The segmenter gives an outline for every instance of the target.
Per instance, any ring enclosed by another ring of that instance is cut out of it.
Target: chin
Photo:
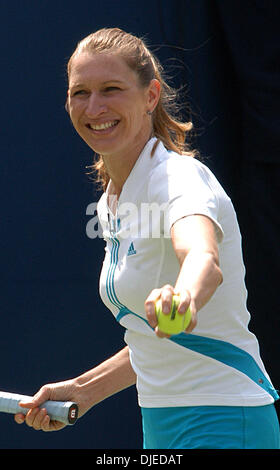
[[[124,138],[113,138],[108,140],[104,139],[103,143],[100,139],[100,142],[95,141],[95,143],[93,140],[89,141],[88,139],[87,143],[92,150],[96,153],[100,155],[107,156],[113,155],[120,152],[124,150],[128,145],[124,145]]]

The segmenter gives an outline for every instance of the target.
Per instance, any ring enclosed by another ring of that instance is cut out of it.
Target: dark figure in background
[[[158,10],[165,44],[174,44],[186,76],[184,81],[190,84],[187,98],[194,112],[193,121],[197,127],[196,147],[210,159],[206,162],[219,177],[234,202],[243,238],[243,251],[247,270],[246,281],[249,293],[248,308],[252,315],[250,328],[260,339],[262,354],[275,387],[280,389],[280,373],[278,364],[279,350],[279,312],[278,287],[280,256],[278,245],[280,219],[277,201],[280,176],[280,39],[279,21],[280,5],[276,0],[233,0],[203,0],[193,1],[177,0],[167,14],[167,7]],[[276,405],[279,414],[279,401]]]
[[[227,2],[216,1],[218,16],[232,62],[238,87],[241,115],[236,117],[236,124],[239,128],[241,139],[240,151],[236,156],[236,163],[241,172],[236,172],[236,180],[234,184],[234,198],[240,224],[242,228],[244,256],[247,269],[248,302],[249,310],[253,312],[250,328],[260,337],[263,356],[276,387],[280,388],[280,374],[278,365],[279,349],[279,302],[277,289],[280,261],[278,228],[280,224],[277,197],[280,175],[280,59],[279,2],[271,0],[265,2],[256,0],[243,2],[239,0]]]

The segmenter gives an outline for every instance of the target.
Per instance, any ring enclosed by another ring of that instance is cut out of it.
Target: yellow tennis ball
[[[178,334],[184,331],[188,326],[191,320],[191,312],[189,308],[187,310],[184,315],[177,311],[180,301],[180,295],[173,295],[171,310],[169,314],[162,313],[161,299],[158,300],[155,305],[155,309],[158,321],[158,328],[164,333],[171,335]]]

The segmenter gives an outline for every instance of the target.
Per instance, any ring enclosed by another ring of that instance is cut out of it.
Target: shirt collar
[[[160,141],[152,158],[151,156],[152,150],[155,144],[158,139],[155,137],[150,138],[139,155],[137,160],[123,186],[118,202],[119,205],[122,202],[131,200],[131,195],[135,193],[135,188],[139,187],[140,182],[147,177],[150,168],[154,165],[154,161],[157,154],[165,149],[163,145]],[[108,196],[111,183],[111,180],[110,180],[106,190],[106,201],[108,201]]]

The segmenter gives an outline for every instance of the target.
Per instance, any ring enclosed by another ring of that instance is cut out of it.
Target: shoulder
[[[206,165],[196,158],[190,155],[184,154],[179,154],[173,151],[169,151],[161,144],[158,150],[152,158],[153,162],[151,173],[151,177],[155,177],[157,175],[166,176],[182,174],[185,176],[189,173],[206,174],[211,171]]]
[[[187,186],[190,188],[198,188],[201,186],[215,186],[216,179],[214,175],[206,165],[196,158],[188,155],[181,155],[175,152],[169,151],[164,148],[161,152],[154,155],[155,159],[152,166],[149,177],[149,190],[154,193],[155,187],[157,192],[162,189],[169,190],[181,190]]]

